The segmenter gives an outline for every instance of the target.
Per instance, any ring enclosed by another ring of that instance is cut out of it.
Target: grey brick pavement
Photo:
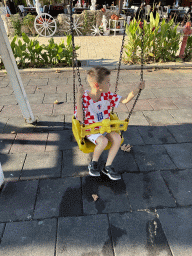
[[[38,122],[33,125],[25,124],[15,98],[8,77],[4,74],[0,76],[0,159],[5,177],[5,185],[0,194],[0,256],[29,256],[42,255],[59,256],[63,255],[100,256],[123,256],[146,255],[154,256],[161,255],[169,256],[192,255],[191,243],[192,217],[191,211],[192,207],[192,155],[191,89],[192,81],[192,73],[191,69],[165,70],[160,69],[152,72],[144,71],[144,78],[146,82],[146,88],[143,92],[130,120],[128,130],[124,134],[125,143],[133,146],[130,153],[119,151],[113,165],[123,178],[119,181],[112,181],[103,176],[96,178],[88,176],[87,166],[91,158],[91,154],[83,154],[74,142],[71,130],[71,119],[73,111],[72,75],[71,71],[60,72],[26,73],[21,74],[30,104]],[[118,94],[123,95],[134,88],[140,81],[140,71],[134,70],[121,70]],[[132,105],[128,104],[117,109],[120,118],[126,118]],[[107,158],[107,150],[102,155],[98,165],[102,168]],[[117,73],[114,69],[111,74],[112,91]],[[87,88],[85,69],[81,74],[83,85]],[[98,195],[98,200],[94,202],[93,195]],[[53,104],[55,100],[60,101],[58,105]]]

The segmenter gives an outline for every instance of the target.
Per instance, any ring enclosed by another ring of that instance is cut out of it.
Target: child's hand
[[[145,87],[145,81],[141,81],[138,87],[138,89],[142,89],[142,91]]]
[[[78,99],[81,99],[84,93],[84,89],[83,86],[81,86],[78,88],[78,92],[77,95]]]

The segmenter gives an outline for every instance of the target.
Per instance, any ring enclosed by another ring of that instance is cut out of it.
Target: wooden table
[[[74,7],[73,10],[74,8],[74,13],[79,14],[80,14],[85,10],[89,10],[89,8],[81,7]]]

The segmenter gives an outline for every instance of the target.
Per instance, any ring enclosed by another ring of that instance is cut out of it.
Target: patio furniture
[[[88,8],[86,7],[74,7],[73,10],[74,8],[74,13],[77,14],[81,14],[84,10],[88,10]]]
[[[109,19],[109,27],[110,31],[114,31],[114,36],[116,36],[116,32],[124,33],[122,32],[124,31],[125,19],[123,18],[118,19],[120,20],[115,20]]]
[[[150,15],[151,7],[150,5],[146,5],[144,8],[145,12],[145,19],[147,20]]]

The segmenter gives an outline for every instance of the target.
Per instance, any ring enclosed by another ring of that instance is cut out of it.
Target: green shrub
[[[61,66],[72,66],[72,56],[73,50],[72,43],[72,39],[71,35],[67,35],[67,42],[66,46],[63,39],[59,44],[55,43],[53,38],[51,38],[48,42],[50,43],[47,45],[43,45],[45,44],[40,45],[38,40],[36,39],[29,39],[29,38],[24,32],[22,35],[23,43],[16,35],[13,39],[11,43],[11,47],[16,60],[17,64],[19,68],[36,67],[45,67],[50,66],[48,67]],[[78,50],[80,47],[76,46],[74,50]]]
[[[29,13],[29,14],[26,15],[23,19],[23,25],[27,26],[30,31],[33,35],[34,37],[35,33],[34,24],[35,16]]]
[[[20,16],[19,14],[14,14],[16,15],[11,15],[11,22],[14,29],[14,35],[22,36],[21,35],[21,25],[22,25],[21,21]]]
[[[157,12],[156,18],[153,17],[153,13],[150,13],[150,21],[148,24],[145,20],[143,26],[144,34],[143,38],[143,42],[144,62],[158,62],[173,61],[176,59],[176,55],[179,48],[179,44],[181,35],[177,31],[177,24],[175,27],[173,19],[166,23],[164,19],[160,24],[159,15]],[[124,61],[128,63],[134,64],[140,62],[141,54],[141,47],[142,29],[140,26],[140,21],[137,22],[134,18],[130,23],[130,25],[126,27],[126,32],[128,36],[128,42],[125,46],[125,54]]]

